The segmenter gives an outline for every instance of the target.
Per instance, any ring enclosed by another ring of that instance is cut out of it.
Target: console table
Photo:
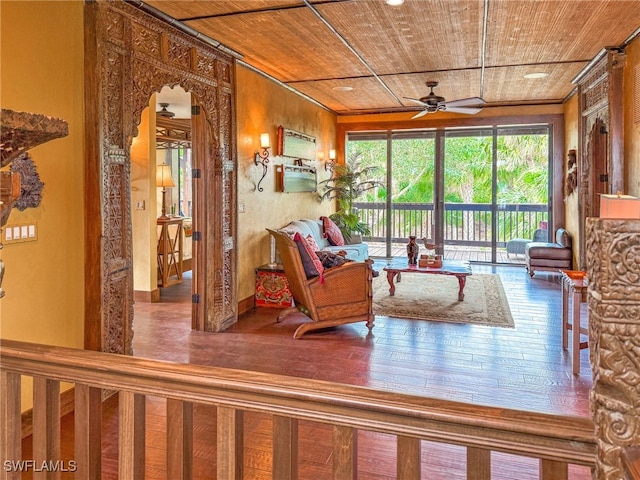
[[[159,230],[157,253],[159,271],[158,286],[165,287],[182,282],[183,260],[183,246],[182,223],[183,221],[181,217],[171,217],[167,219],[158,218],[157,223]],[[178,279],[170,279],[175,275]]]

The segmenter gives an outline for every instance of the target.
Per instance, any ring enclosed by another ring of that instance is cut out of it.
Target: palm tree
[[[377,169],[375,166],[361,167],[361,156],[360,152],[355,152],[346,160],[345,165],[336,165],[333,176],[319,183],[323,191],[320,200],[337,200],[338,211],[329,216],[340,229],[346,241],[350,240],[352,234],[370,235],[370,229],[366,224],[360,221],[357,210],[352,204],[366,192],[377,187],[383,187],[382,183],[377,180],[370,178]]]

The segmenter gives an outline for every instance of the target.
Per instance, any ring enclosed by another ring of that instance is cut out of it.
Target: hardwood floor
[[[160,304],[136,304],[134,348],[136,356],[259,371],[359,385],[380,389],[482,404],[566,415],[589,416],[589,390],[592,386],[588,350],[581,351],[581,375],[572,375],[570,352],[562,351],[560,334],[561,296],[559,276],[540,272],[532,280],[523,267],[476,265],[472,268],[475,273],[498,273],[502,280],[515,323],[515,329],[441,323],[431,323],[378,316],[371,335],[363,323],[343,326],[306,335],[300,341],[292,338],[295,327],[307,319],[301,314],[290,315],[282,324],[275,323],[278,309],[260,308],[241,317],[237,324],[223,333],[213,334],[190,331],[189,282],[162,291]],[[330,428],[305,422],[300,431],[301,478],[331,478]],[[360,479],[395,478],[395,442],[387,436],[363,431],[360,435]],[[270,420],[253,414],[245,420],[249,429],[245,478],[270,478]],[[423,442],[423,478],[464,478],[465,457],[463,448]],[[536,461],[494,453],[494,479],[538,478]],[[591,478],[587,468],[571,467],[571,479]],[[584,322],[586,318],[586,304],[582,304]]]
[[[161,290],[161,303],[136,303],[134,327],[134,352],[136,356],[179,362],[243,369],[366,386],[379,389],[488,405],[566,415],[589,416],[589,391],[592,384],[587,349],[581,352],[581,375],[572,375],[570,352],[561,350],[561,292],[557,275],[541,272],[531,279],[523,267],[473,265],[474,273],[498,273],[502,280],[515,323],[514,329],[408,320],[378,316],[371,335],[363,323],[342,326],[309,334],[297,341],[292,338],[295,327],[306,318],[300,314],[293,314],[280,324],[275,323],[278,309],[258,308],[241,317],[238,323],[223,333],[215,334],[191,331],[190,285],[188,276],[182,284]],[[331,479],[331,427],[306,421],[300,424],[300,479]],[[245,415],[245,442],[244,479],[271,479],[271,419],[265,415],[249,413]],[[359,479],[395,479],[395,438],[372,432],[359,432]],[[211,407],[195,406],[194,479],[215,478],[215,416]],[[462,447],[422,442],[423,478],[466,479],[465,451]],[[166,478],[164,468],[165,446],[164,400],[150,397],[147,401],[147,478]],[[538,479],[537,461],[494,452],[492,456],[493,480]],[[105,405],[103,478],[118,478],[113,459],[117,451],[117,400],[111,399]],[[588,468],[571,466],[571,480],[591,479]],[[586,319],[586,304],[582,304],[584,323]]]

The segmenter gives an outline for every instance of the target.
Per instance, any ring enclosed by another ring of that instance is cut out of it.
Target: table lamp
[[[162,187],[162,215],[158,218],[161,220],[166,220],[169,218],[166,214],[166,187],[175,187],[171,174],[171,167],[164,163],[157,166],[156,175],[157,187]]]
[[[637,198],[630,195],[623,195],[620,191],[616,195],[602,194],[600,200],[600,218],[619,219],[640,219],[640,198]]]

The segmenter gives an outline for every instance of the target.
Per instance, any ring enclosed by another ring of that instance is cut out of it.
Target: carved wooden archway
[[[613,193],[624,190],[624,134],[622,120],[622,76],[625,59],[624,50],[617,48],[610,48],[577,80],[578,86],[580,117],[579,133],[580,137],[578,162],[579,182],[579,268],[586,269],[586,219],[591,216],[597,216],[599,211],[599,193]]]
[[[180,85],[192,94],[202,108],[201,121],[194,120],[194,127],[198,129],[202,154],[198,164],[194,166],[194,196],[200,207],[194,221],[194,260],[198,265],[194,302],[194,328],[218,332],[237,320],[236,265],[236,170],[234,107],[234,56],[194,38],[133,6],[121,1],[97,1],[85,5],[85,47],[86,163],[85,186],[86,220],[85,315],[85,348],[123,354],[132,354],[133,290],[132,257],[132,230],[130,196],[130,147],[143,111],[152,93],[157,92],[165,85]]]

